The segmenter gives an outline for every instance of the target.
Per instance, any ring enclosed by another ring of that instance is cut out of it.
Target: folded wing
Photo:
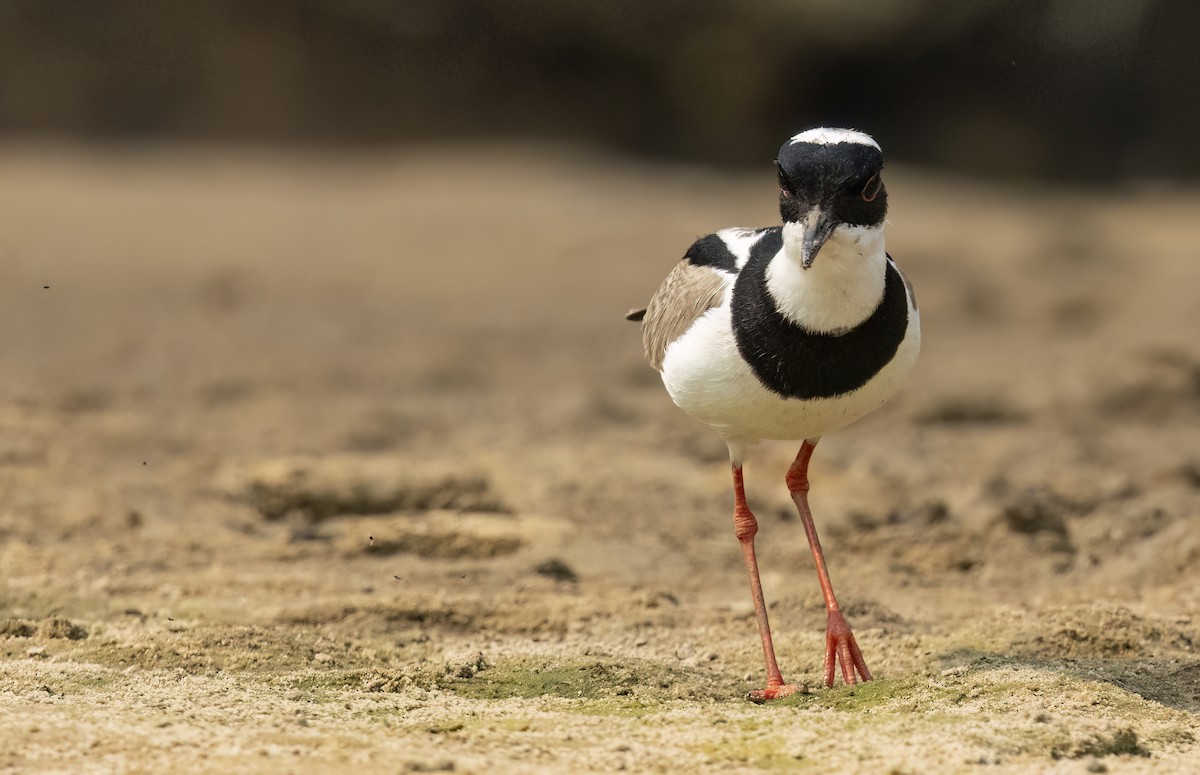
[[[646,357],[654,369],[661,371],[667,347],[684,334],[700,316],[710,309],[721,305],[726,289],[733,282],[735,275],[707,266],[698,266],[685,257],[668,275],[646,308],[643,319],[643,340]]]

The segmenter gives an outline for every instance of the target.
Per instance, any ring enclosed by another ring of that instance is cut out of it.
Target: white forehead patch
[[[791,143],[809,143],[821,145],[843,143],[854,143],[872,146],[880,150],[880,146],[871,136],[855,130],[835,128],[819,127],[801,132],[791,138]]]

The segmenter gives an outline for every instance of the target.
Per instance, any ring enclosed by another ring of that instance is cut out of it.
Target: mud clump
[[[0,636],[7,637],[27,638],[32,637],[37,633],[37,627],[35,623],[25,620],[13,618],[9,618],[0,624]]]
[[[16,618],[9,618],[0,624],[0,637],[16,637],[23,638],[40,637],[46,639],[82,640],[88,638],[88,633],[85,628],[61,617],[52,617],[39,622]]]
[[[579,579],[578,575],[571,567],[561,560],[556,558],[551,558],[535,566],[534,572],[538,575],[558,581],[573,583],[577,583]]]
[[[387,556],[398,554],[413,554],[426,559],[492,559],[514,553],[524,545],[520,539],[512,536],[484,536],[454,531],[446,532],[417,532],[405,533],[393,539],[375,539],[362,550],[362,555]]]
[[[1170,350],[1145,352],[1142,359],[1146,364],[1135,380],[1107,389],[1095,402],[1097,412],[1109,417],[1152,423],[1164,423],[1195,416],[1200,407],[1200,361],[1182,352]]]
[[[575,664],[545,663],[540,664],[516,663],[494,666],[486,664],[466,677],[448,671],[449,678],[443,682],[442,688],[465,698],[493,700],[515,698],[556,697],[591,700],[629,696],[636,691],[657,695],[683,679],[671,671],[654,671],[641,664],[620,664],[595,661]]]
[[[284,482],[253,481],[245,492],[245,500],[267,520],[276,521],[298,514],[310,523],[341,516],[359,516],[398,513],[422,513],[438,510],[484,513],[513,513],[511,509],[494,494],[486,478],[447,476],[437,480],[402,482],[388,488],[374,487],[364,482],[351,482],[341,486],[312,484],[304,471],[297,471]]]
[[[1027,653],[1043,658],[1103,659],[1153,656],[1163,651],[1190,650],[1194,648],[1192,637],[1177,628],[1146,620],[1121,607],[1097,607],[1049,612],[1039,620],[1037,634],[1014,641],[1011,648],[1015,653]]]
[[[830,525],[829,536],[843,541],[855,551],[865,553],[881,552],[889,557],[891,570],[906,576],[921,578],[936,578],[948,572],[957,574],[970,572],[981,566],[988,555],[983,537],[966,527],[944,500],[930,499],[885,512],[850,511],[846,523]]]
[[[362,690],[371,693],[398,693],[417,684],[413,676],[404,671],[393,670],[389,671],[373,671],[362,678]]]
[[[1065,748],[1056,748],[1051,751],[1052,759],[1094,757],[1098,758],[1115,755],[1150,757],[1150,752],[1140,744],[1136,732],[1130,728],[1123,728],[1111,735],[1098,734]]]
[[[480,672],[485,670],[490,666],[483,654],[478,652],[469,659],[457,665],[447,664],[446,671],[459,679],[470,679],[476,676]]]
[[[1029,419],[1027,413],[1013,407],[1000,398],[992,397],[954,397],[944,399],[916,416],[915,421],[918,425],[1002,425],[1022,423]]]
[[[83,640],[88,637],[87,629],[64,618],[54,617],[44,621],[39,628],[39,634],[43,637],[53,639]]]
[[[435,762],[430,763],[415,761],[406,762],[404,766],[404,771],[409,772],[427,773],[432,772],[455,772],[456,766],[452,760],[440,760]]]
[[[882,515],[859,511],[853,511],[848,514],[849,527],[856,531],[868,532],[887,527],[906,526],[933,526],[953,521],[949,507],[944,501],[936,499],[921,502],[909,507],[894,509]]]
[[[1030,537],[1042,548],[1048,551],[1065,554],[1074,554],[1077,550],[1071,539],[1067,517],[1086,514],[1093,510],[1093,504],[1078,503],[1048,489],[1036,487],[1009,493],[1006,486],[999,486],[997,495],[1001,501],[1001,510],[996,522],[1009,532]]]
[[[377,622],[389,633],[397,626],[416,625],[425,628],[436,628],[454,631],[463,631],[480,627],[480,620],[488,613],[483,609],[462,602],[451,605],[417,606],[400,605],[392,606],[360,606],[350,605],[318,606],[278,617],[277,623],[284,626],[315,626],[344,623],[360,629],[366,623]]]

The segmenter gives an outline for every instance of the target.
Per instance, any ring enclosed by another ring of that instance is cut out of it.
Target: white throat
[[[783,248],[771,261],[766,270],[767,287],[780,313],[793,322],[812,332],[842,334],[866,320],[880,304],[884,292],[887,268],[883,226],[839,226],[819,251],[810,268],[804,269],[801,262],[802,223],[784,223],[783,228]]]

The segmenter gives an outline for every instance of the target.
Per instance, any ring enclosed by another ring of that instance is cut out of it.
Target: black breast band
[[[839,396],[861,388],[892,359],[905,336],[908,324],[908,307],[904,280],[888,257],[884,294],[878,307],[867,319],[853,329],[841,334],[814,333],[785,318],[778,310],[767,288],[766,267],[782,246],[782,233],[773,230],[755,244],[750,259],[739,274],[734,290],[732,307],[734,332],[739,351],[766,388],[786,398],[813,399]]]

